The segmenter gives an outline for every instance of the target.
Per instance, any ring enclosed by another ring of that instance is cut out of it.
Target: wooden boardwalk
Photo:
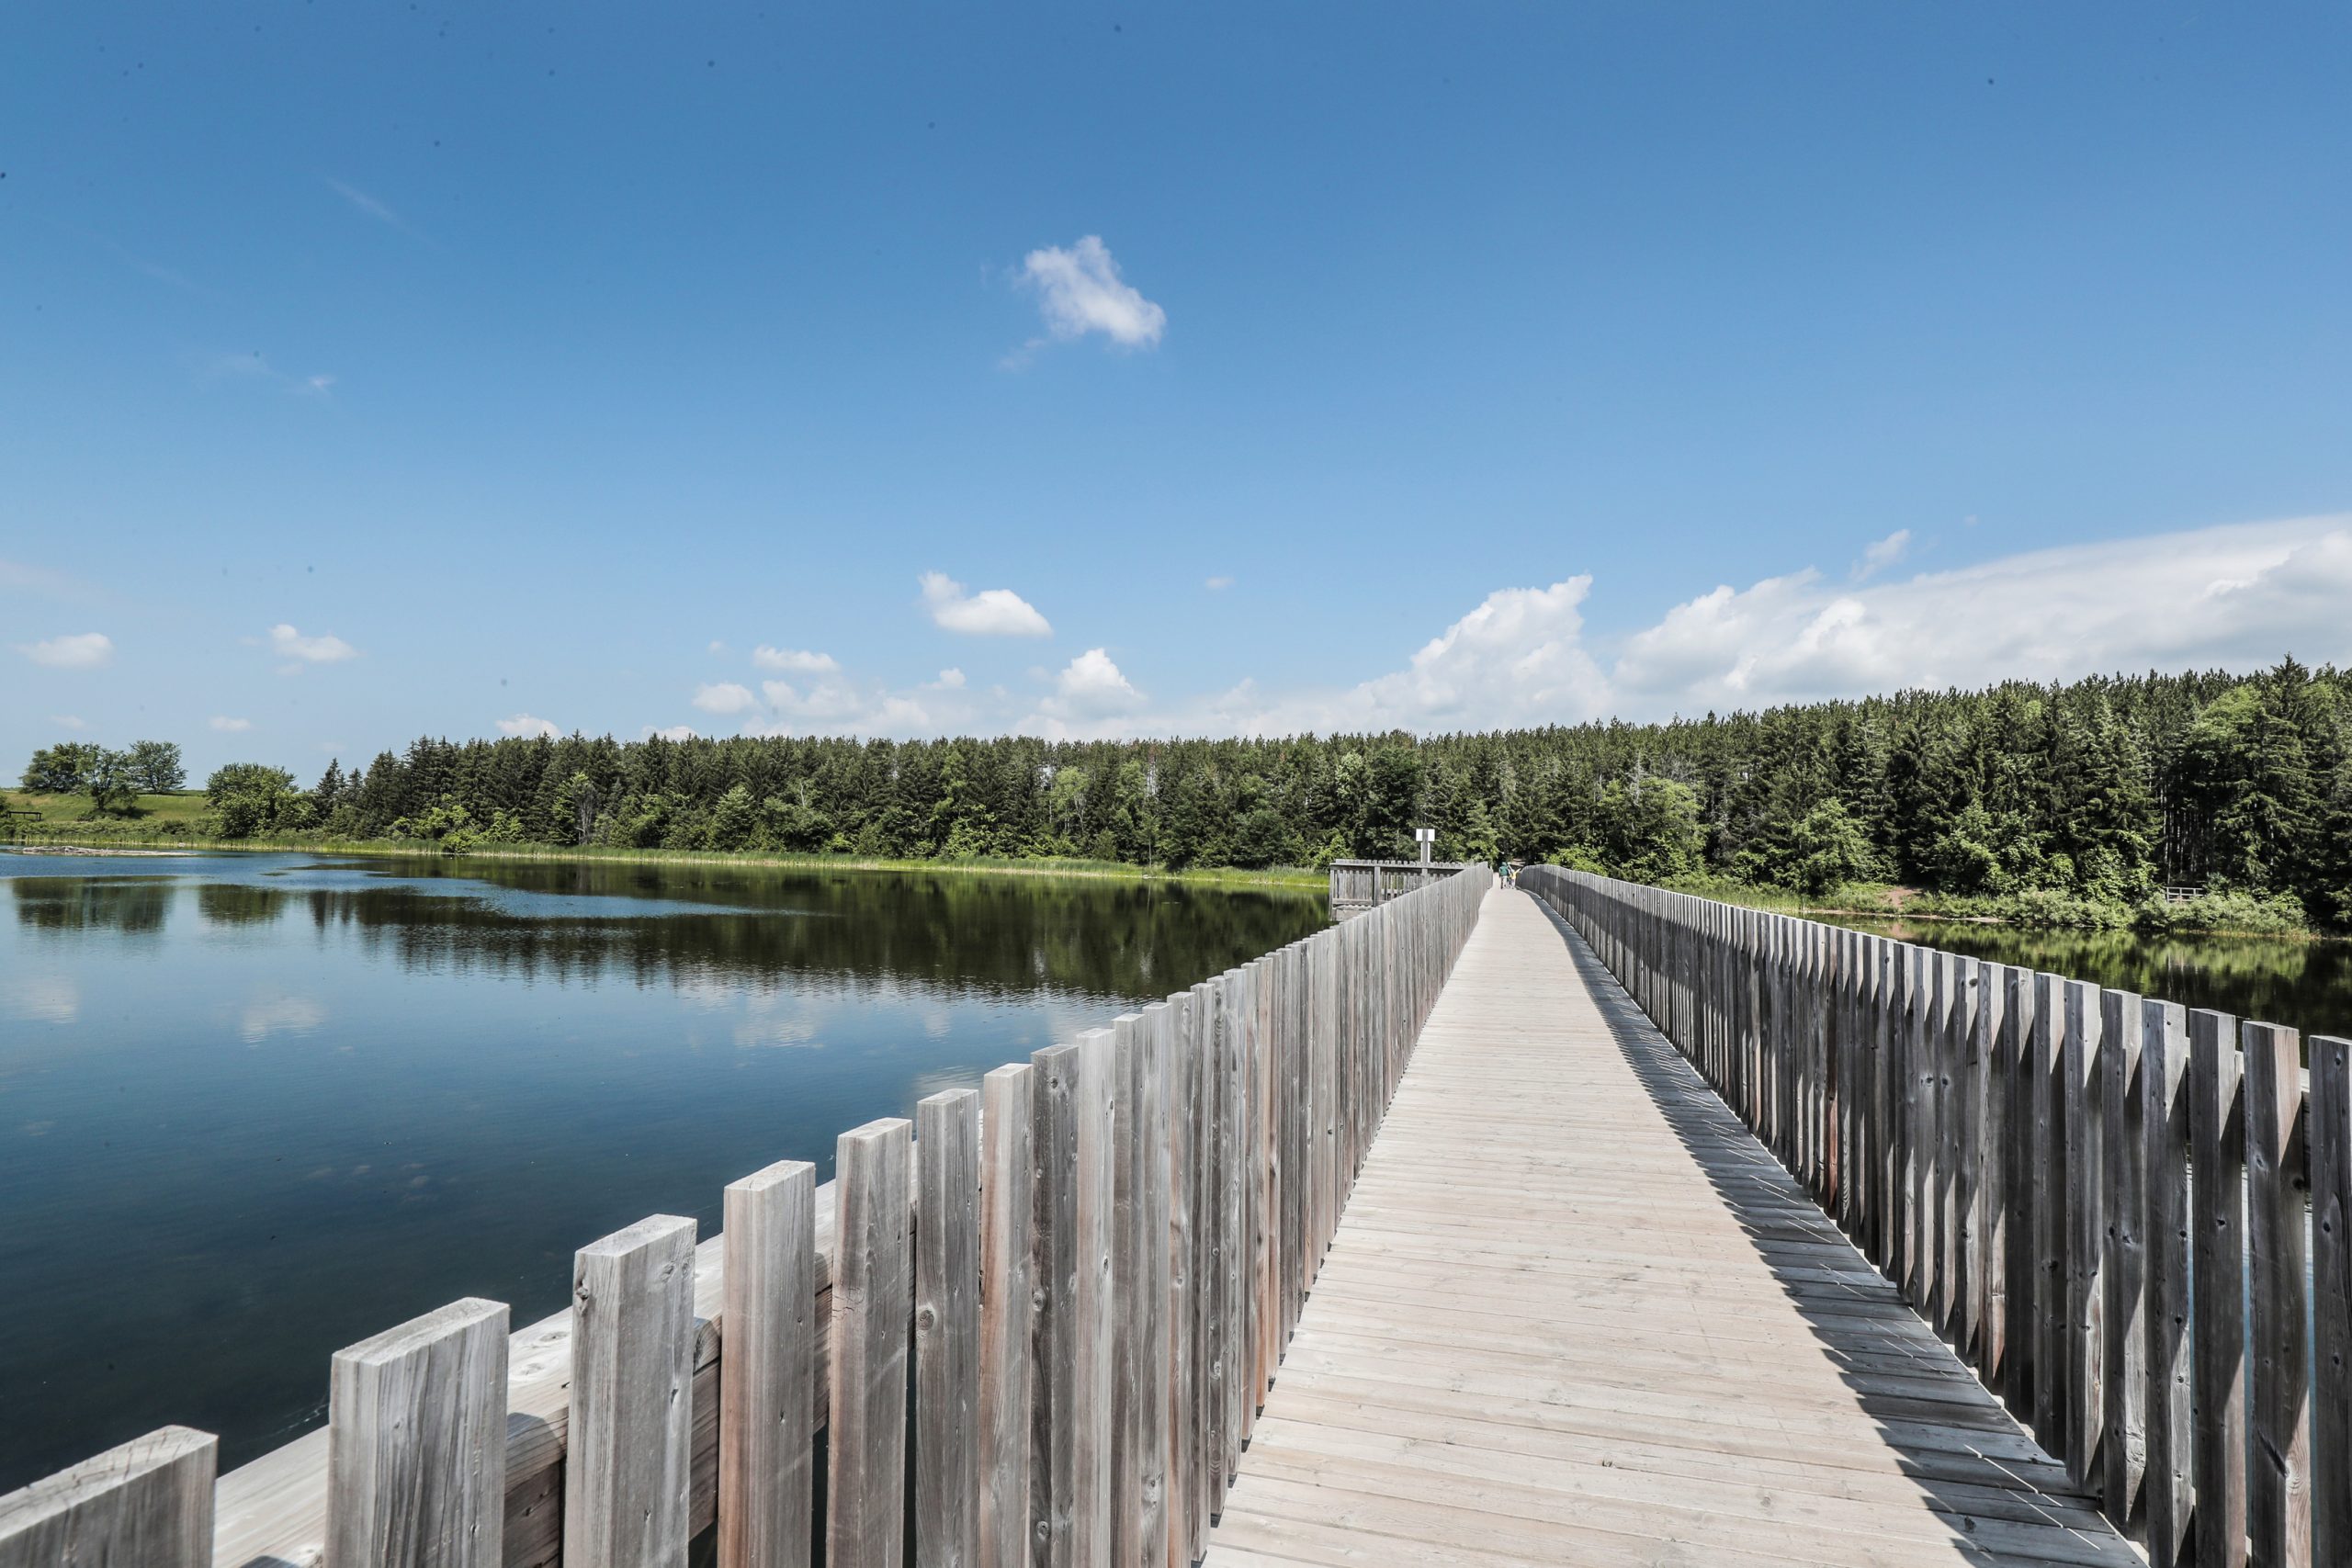
[[[1525,893],[1497,889],[1437,1004],[1356,1183],[1209,1544],[1213,1568],[1283,1564],[1613,1565],[2133,1563],[2143,1562],[1728,1110],[1563,923]]]

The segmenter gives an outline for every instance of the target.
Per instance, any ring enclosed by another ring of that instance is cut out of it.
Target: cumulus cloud
[[[681,724],[664,728],[650,726],[642,728],[641,737],[648,739],[657,738],[672,741],[683,741],[695,738],[696,732],[689,726]]]
[[[1123,280],[1115,262],[1099,236],[1087,235],[1067,249],[1053,245],[1029,253],[1025,259],[1021,280],[1037,294],[1042,316],[1052,339],[1069,341],[1096,332],[1125,348],[1157,346],[1165,331],[1166,311]]]
[[[331,635],[305,636],[291,625],[281,623],[271,627],[268,635],[270,649],[278,656],[309,663],[329,663],[347,660],[357,657],[358,650],[341,637]]]
[[[691,700],[693,705],[704,711],[721,716],[740,714],[756,705],[758,699],[752,691],[740,683],[729,682],[699,685]]]
[[[928,683],[932,689],[945,691],[962,690],[967,684],[965,673],[960,668],[950,667],[940,671],[933,682]]]
[[[839,662],[824,652],[783,649],[762,644],[753,652],[752,659],[756,667],[775,671],[807,673],[830,673],[839,671]]]
[[[1869,545],[1850,570],[1849,575],[1854,581],[1864,581],[1902,559],[1907,551],[1911,537],[1909,529],[1898,529],[1888,536]]]
[[[1043,615],[1026,601],[1008,589],[992,589],[967,595],[962,584],[937,571],[924,572],[921,578],[922,600],[934,623],[944,629],[972,636],[1048,637],[1053,629]]]
[[[1235,579],[1228,575],[1218,575],[1206,578],[1204,585],[1208,591],[1220,592],[1233,585]]]
[[[217,732],[232,734],[249,732],[254,726],[249,718],[223,716],[214,716],[208,720],[209,728]]]
[[[100,668],[111,661],[115,645],[107,635],[96,632],[68,635],[15,646],[17,651],[37,664],[52,669],[78,670]]]
[[[1140,694],[1101,647],[1079,654],[1058,674],[1056,681],[1057,696],[1074,709],[1097,712],[1131,708],[1140,701]]]
[[[518,713],[511,716],[496,720],[496,727],[503,736],[514,738],[560,738],[561,731],[554,723],[526,713]]]

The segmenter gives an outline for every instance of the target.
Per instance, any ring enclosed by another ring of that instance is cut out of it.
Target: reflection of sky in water
[[[572,1249],[652,1212],[691,1214],[714,1230],[724,1182],[780,1158],[812,1158],[829,1177],[835,1135],[943,1088],[977,1086],[987,1070],[1137,1007],[1148,986],[1189,983],[1315,929],[1318,904],[1026,879],[760,878],[533,868],[343,864],[287,854],[114,862],[0,856],[0,1280],[42,1279],[41,1291],[0,1290],[0,1492],[166,1421],[220,1431],[231,1465],[315,1419],[332,1350],[462,1294],[509,1301],[521,1323],[562,1307]],[[107,1344],[104,1365],[77,1350]]]

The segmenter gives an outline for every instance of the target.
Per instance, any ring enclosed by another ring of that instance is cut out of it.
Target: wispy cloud
[[[681,724],[664,728],[647,726],[640,731],[643,739],[658,738],[675,742],[694,739],[697,733],[689,726]]]
[[[80,670],[101,668],[111,661],[115,646],[108,636],[96,631],[63,636],[26,644],[14,645],[17,650],[37,664],[51,669]]]
[[[70,715],[53,715],[49,716],[51,724],[71,731],[81,731],[89,728],[87,722],[79,716]]]
[[[1050,637],[1052,626],[1034,606],[1009,589],[992,589],[967,595],[962,584],[939,572],[925,572],[921,579],[922,599],[934,623],[946,630],[975,636]]]
[[[1099,236],[1086,235],[1070,247],[1048,246],[1027,254],[1020,280],[1036,294],[1048,337],[1031,340],[1014,358],[1015,363],[1048,341],[1070,341],[1096,333],[1123,348],[1156,347],[1163,336],[1167,319],[1165,310],[1122,279],[1118,265]]]
[[[830,673],[838,671],[841,667],[836,660],[823,652],[784,649],[763,644],[755,649],[752,656],[752,664],[762,669],[782,672],[812,673]]]
[[[1901,560],[1907,552],[1912,537],[1909,529],[1898,529],[1888,536],[1869,545],[1849,570],[1849,578],[1856,582],[1865,581]]]
[[[1204,585],[1208,591],[1220,592],[1229,588],[1233,585],[1235,579],[1228,575],[1219,575],[1207,578]]]
[[[254,726],[249,718],[222,716],[214,716],[208,720],[209,727],[216,732],[234,734],[250,731]]]
[[[0,558],[0,591],[28,592],[54,598],[74,597],[77,587],[74,581],[63,574],[51,570]]]
[[[333,635],[305,636],[290,624],[280,623],[271,627],[268,636],[268,646],[275,656],[299,661],[290,668],[298,669],[306,664],[321,664],[341,662],[359,657],[359,650],[340,637]]]
[[[328,400],[337,379],[333,374],[320,372],[300,375],[277,369],[258,350],[251,353],[216,355],[209,366],[209,377],[262,383],[278,388],[291,395],[315,400]]]
[[[368,193],[340,180],[330,178],[325,182],[330,189],[339,196],[356,210],[374,220],[406,232],[407,227],[401,218],[389,205]]]
[[[691,700],[693,705],[704,711],[721,716],[740,714],[756,705],[759,699],[747,687],[736,682],[720,682],[699,685]]]
[[[554,723],[526,713],[518,713],[511,716],[495,721],[496,727],[503,736],[514,738],[560,738],[562,732]]]

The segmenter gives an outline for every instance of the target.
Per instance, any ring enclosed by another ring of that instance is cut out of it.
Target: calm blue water
[[[96,861],[0,854],[0,1492],[167,1421],[222,1433],[224,1464],[239,1463],[322,1418],[327,1357],[338,1348],[461,1294],[509,1301],[518,1325],[563,1305],[573,1248],[655,1211],[692,1214],[715,1230],[723,1183],[777,1158],[815,1159],[826,1178],[837,1133],[915,1101],[1308,932],[1327,919],[1319,897],[1065,879],[750,872],[711,868],[352,862],[296,854]]]

